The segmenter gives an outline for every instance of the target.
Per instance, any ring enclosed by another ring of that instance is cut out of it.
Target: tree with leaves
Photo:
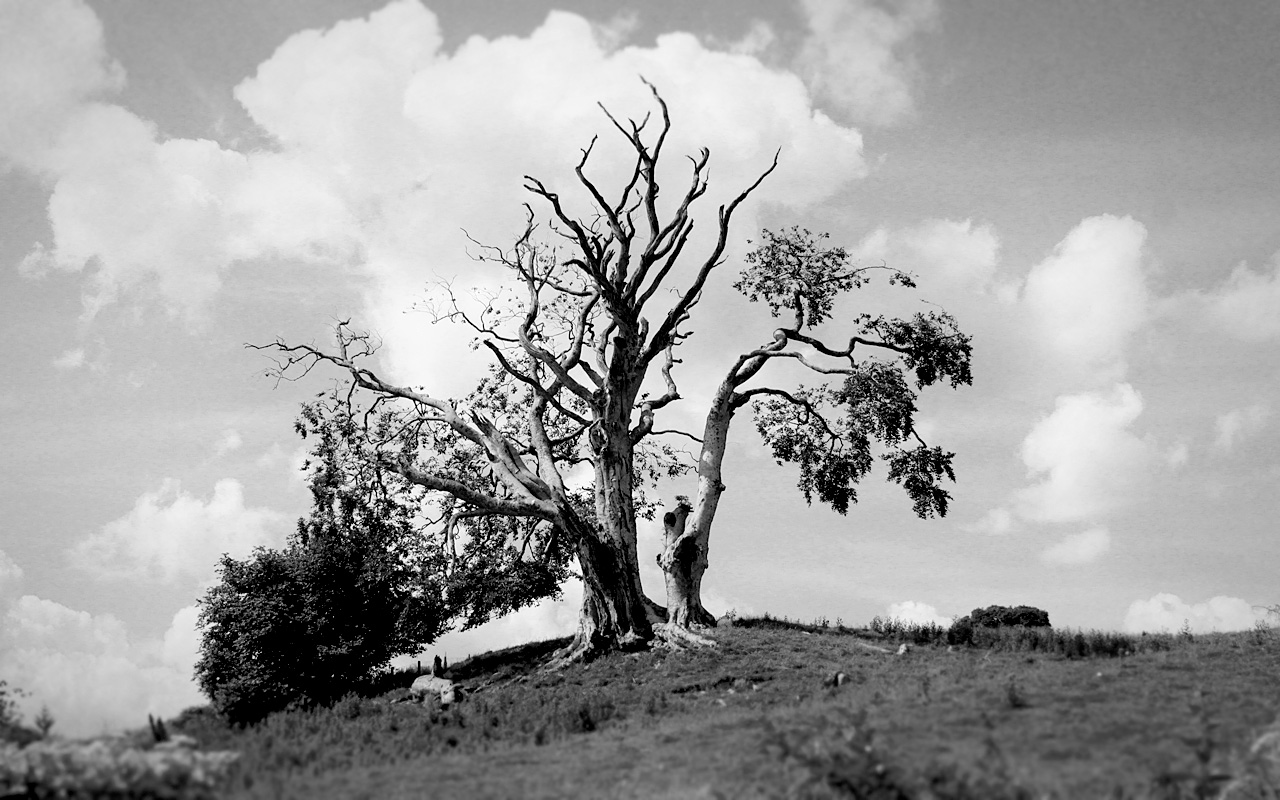
[[[911,322],[864,319],[847,347],[819,351],[847,363],[826,372],[846,377],[843,387],[793,391],[741,388],[770,361],[787,357],[811,364],[801,348],[825,347],[810,331],[827,318],[837,295],[862,283],[867,271],[850,269],[832,249],[783,255],[785,238],[769,238],[775,249],[757,250],[741,285],[750,295],[796,315],[793,326],[776,331],[773,342],[743,355],[731,370],[709,416],[698,463],[699,497],[690,525],[671,536],[663,567],[694,589],[669,579],[667,607],[648,600],[640,587],[636,518],[652,514],[657,506],[647,491],[660,479],[678,477],[688,469],[655,422],[662,411],[681,399],[675,375],[676,350],[692,332],[692,321],[710,276],[722,267],[734,212],[777,167],[776,155],[752,183],[718,209],[709,246],[695,255],[690,247],[693,204],[707,192],[709,150],[691,158],[690,183],[666,216],[659,210],[658,166],[671,125],[667,104],[652,90],[661,119],[650,136],[650,116],[622,123],[600,106],[635,156],[628,180],[610,200],[586,172],[596,138],[583,151],[575,170],[579,186],[595,207],[590,219],[572,217],[555,190],[530,175],[524,185],[550,217],[541,229],[530,205],[525,230],[510,248],[483,247],[478,257],[506,269],[519,293],[510,304],[491,296],[469,311],[449,291],[437,317],[468,325],[493,360],[490,374],[466,399],[454,400],[387,380],[370,365],[378,342],[344,322],[337,326],[335,350],[278,341],[261,347],[277,352],[276,375],[296,380],[324,362],[345,371],[351,396],[364,398],[349,414],[363,432],[358,457],[384,480],[425,492],[424,501],[441,519],[450,570],[465,569],[469,559],[456,557],[459,544],[477,560],[486,552],[519,552],[519,560],[538,570],[567,549],[575,557],[585,590],[579,632],[561,657],[573,660],[654,641],[705,643],[692,629],[708,619],[696,591],[705,568],[706,538],[721,490],[719,471],[732,412],[756,398],[762,414],[788,418],[791,429],[769,440],[777,457],[800,464],[803,490],[843,510],[865,468],[864,434],[896,446],[914,434],[905,398],[888,371],[853,359],[854,346],[875,347],[897,355],[930,384],[944,374],[967,382],[967,342],[944,315]],[[909,449],[890,467],[925,508],[945,512],[945,494],[935,492],[937,475],[951,470],[947,453]],[[945,336],[964,363],[964,371],[930,349]],[[591,479],[578,488],[565,476],[582,463],[590,466]],[[849,408],[845,419],[822,427],[826,408]],[[692,551],[692,568],[675,567]],[[881,386],[897,394],[879,398]]]
[[[313,506],[283,550],[260,548],[244,561],[222,556],[219,581],[200,602],[201,654],[195,668],[198,684],[217,710],[236,723],[251,723],[286,707],[329,703],[347,694],[398,655],[415,653],[442,633],[451,616],[445,608],[436,551],[424,546],[416,517],[416,499],[402,495],[399,489],[348,472],[360,462],[346,456],[356,427],[339,395],[305,406],[296,426],[303,436],[316,434],[307,467]]]
[[[902,484],[918,517],[945,516],[950,495],[941,485],[942,477],[954,481],[953,454],[923,441],[915,426],[917,390],[945,381],[953,388],[970,383],[970,341],[946,312],[918,313],[908,320],[863,314],[854,317],[846,338],[835,344],[819,336],[819,329],[831,319],[839,297],[864,286],[876,272],[886,272],[889,284],[915,288],[913,276],[885,265],[854,267],[845,248],[826,246],[826,237],[796,227],[781,231],[765,231],[734,286],[752,302],[766,302],[775,318],[786,317],[768,341],[737,356],[714,392],[705,422],[697,466],[697,494],[694,504],[680,496],[675,509],[664,517],[664,547],[658,561],[666,576],[668,616],[672,622],[687,626],[711,625],[715,618],[701,605],[701,582],[707,568],[710,532],[724,488],[722,470],[730,428],[737,410],[751,403],[757,429],[779,464],[792,463],[799,467],[798,487],[809,503],[815,495],[843,516],[857,500],[856,487],[876,462],[873,448],[880,446],[890,480]],[[777,361],[799,364],[832,384],[788,389],[763,381],[765,367]]]

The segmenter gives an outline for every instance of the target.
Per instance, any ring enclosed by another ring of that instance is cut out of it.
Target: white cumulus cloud
[[[1239,597],[1216,596],[1203,603],[1186,603],[1178,595],[1160,592],[1149,599],[1134,601],[1126,612],[1123,630],[1134,633],[1141,632],[1180,631],[1186,624],[1192,632],[1234,631],[1251,629],[1259,622],[1272,622],[1271,615],[1267,608],[1254,606]]]
[[[74,370],[84,365],[86,360],[85,350],[82,348],[75,348],[66,351],[52,361],[54,367],[60,370]]]
[[[223,432],[215,443],[214,450],[216,456],[223,456],[238,449],[243,443],[242,438],[238,431],[232,429],[228,429]]]
[[[233,479],[219,480],[207,501],[183,491],[179,481],[167,478],[158,490],[144,493],[126,515],[107,524],[74,546],[70,552],[73,562],[83,569],[106,577],[151,579],[172,583],[182,581],[200,583],[214,578],[218,560],[223,553],[243,559],[257,546],[279,546],[288,527],[286,516],[268,509],[246,507],[241,483]]]
[[[995,535],[1003,535],[1013,531],[1015,523],[1014,515],[1008,507],[1000,506],[990,510],[976,522],[960,526],[962,530],[979,533],[985,533]]]
[[[1246,436],[1262,428],[1269,416],[1269,407],[1259,403],[1246,408],[1234,409],[1215,417],[1215,445],[1220,451],[1230,451],[1242,436]]]
[[[867,235],[852,251],[855,259],[862,263],[884,261],[897,268],[916,273],[933,290],[939,283],[945,288],[958,288],[981,291],[987,288],[999,263],[1000,240],[992,225],[971,220],[930,219],[913,226],[896,230],[880,228]]]
[[[909,117],[914,111],[913,91],[917,72],[909,47],[914,36],[935,24],[939,6],[932,0],[900,0],[883,5],[866,0],[803,0],[801,7],[809,31],[796,60],[796,66],[817,96],[830,103],[856,121],[879,125],[893,124]]]
[[[1052,413],[1037,424],[1023,442],[1022,457],[1032,477],[1039,479],[1037,483],[1019,491],[1015,498],[1017,513],[1025,519],[1043,522],[1066,522],[1094,519],[1129,501],[1132,493],[1144,484],[1151,462],[1150,447],[1128,429],[1143,411],[1141,395],[1128,384],[1117,384],[1110,393],[1091,392],[1059,397]]]
[[[1129,338],[1149,317],[1150,297],[1144,277],[1143,250],[1146,238],[1146,227],[1131,218],[1105,215],[1085,219],[1057,245],[1052,254],[1030,270],[1021,298],[1045,346],[1058,363],[1105,380],[1116,380],[1125,373],[1124,348]]]
[[[92,10],[81,0],[8,0],[0,4],[0,31],[4,44],[0,49],[0,124],[0,172],[12,164],[38,171],[46,170],[51,148],[71,115],[88,99],[119,90],[124,84],[124,74],[118,63],[108,58],[104,45],[102,25]]]
[[[596,104],[602,102],[623,120],[657,111],[640,74],[654,83],[669,103],[674,125],[659,172],[667,210],[688,178],[687,156],[705,145],[712,151],[710,189],[697,213],[714,216],[716,206],[754,181],[781,147],[780,166],[760,190],[761,200],[796,207],[813,205],[866,172],[860,134],[815,109],[801,78],[747,55],[709,49],[690,33],[665,33],[651,46],[602,47],[599,27],[574,14],[554,12],[527,37],[473,38],[446,54],[435,16],[419,2],[399,0],[367,17],[295,34],[235,89],[236,98],[275,146],[269,150],[240,153],[206,140],[164,138],[150,122],[119,106],[78,100],[60,117],[54,146],[41,164],[54,186],[50,205],[51,241],[35,249],[23,263],[30,274],[56,269],[85,272],[88,315],[123,296],[159,299],[173,312],[197,318],[234,263],[273,257],[364,270],[367,280],[365,321],[390,343],[383,355],[397,379],[412,382],[459,373],[440,368],[453,343],[464,344],[470,334],[445,334],[424,315],[403,315],[430,280],[465,276],[458,288],[495,279],[469,257],[463,228],[481,242],[508,245],[523,225],[523,174],[537,175],[564,198],[572,213],[591,214],[590,198],[572,173],[582,150],[599,136],[586,172],[610,192],[620,186],[635,157]],[[756,228],[757,203],[750,202],[736,216],[743,238]],[[699,225],[687,251],[691,262],[705,249],[712,225]],[[891,20],[919,17],[905,9]]]
[[[0,550],[0,598],[12,593],[17,587],[23,576],[23,571],[17,563],[2,550]]]
[[[1263,271],[1255,272],[1243,263],[1237,266],[1224,284],[1209,294],[1207,312],[1209,319],[1230,336],[1245,341],[1260,341],[1280,337],[1280,252],[1272,257],[1270,276]]]
[[[1040,557],[1047,564],[1069,565],[1078,565],[1094,562],[1110,549],[1111,539],[1109,532],[1106,528],[1098,527],[1064,537],[1061,541],[1045,550]]]
[[[924,624],[934,624],[945,627],[949,627],[952,621],[951,617],[940,614],[934,606],[916,601],[908,600],[889,605],[884,615],[889,618],[911,623]]]
[[[657,108],[640,75],[658,87],[670,108],[673,125],[659,170],[667,210],[688,180],[688,155],[707,145],[711,152],[712,183],[693,213],[705,215],[754,181],[781,147],[779,168],[760,189],[759,197],[788,206],[809,206],[865,173],[861,135],[815,110],[799,77],[767,67],[752,56],[710,50],[689,33],[665,33],[652,45],[605,49],[588,20],[556,11],[526,37],[472,38],[448,56],[439,51],[435,17],[418,4],[400,1],[364,19],[290,37],[235,94],[258,124],[281,143],[281,155],[325,174],[353,209],[360,209],[364,265],[371,273],[367,320],[389,343],[383,354],[397,378],[415,383],[455,376],[460,391],[469,379],[464,370],[442,365],[472,334],[432,325],[428,316],[402,314],[430,280],[462,277],[457,289],[504,278],[469,259],[463,229],[480,242],[507,246],[523,226],[523,203],[531,200],[520,176],[534,175],[560,194],[571,214],[591,214],[590,198],[572,171],[584,148],[599,134],[585,173],[609,194],[623,185],[635,156],[596,103],[602,103],[622,120],[653,114],[646,132],[656,136]],[[712,225],[699,225],[686,251],[690,263],[706,250]],[[735,219],[745,238],[755,227],[756,203],[743,205]],[[546,204],[533,202],[540,216],[547,214]]]
[[[92,614],[32,595],[23,595],[0,610],[0,674],[28,694],[20,700],[20,708],[29,722],[42,706],[47,707],[55,720],[55,732],[65,736],[80,737],[140,727],[148,713],[169,717],[187,707],[205,702],[193,681],[194,653],[194,606],[178,611],[162,640],[132,639],[122,621],[109,614]]]

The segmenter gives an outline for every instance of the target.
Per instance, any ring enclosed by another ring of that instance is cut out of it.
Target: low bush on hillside
[[[1012,607],[992,605],[985,608],[974,609],[969,616],[972,623],[975,627],[997,627],[1014,626],[1037,627],[1051,627],[1047,612],[1037,608],[1023,605]]]
[[[128,800],[132,798],[148,798],[152,800],[211,800],[218,797],[239,754],[232,752],[202,752],[186,748],[136,748],[119,741],[68,742],[56,741],[39,741],[24,747],[0,744],[0,797],[34,800],[48,798],[92,798],[106,800]]]

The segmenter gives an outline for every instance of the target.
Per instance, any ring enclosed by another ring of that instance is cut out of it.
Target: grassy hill
[[[538,669],[554,642],[488,654],[454,666],[452,677],[471,690],[468,699],[449,710],[395,701],[404,697],[413,674],[391,675],[364,696],[353,695],[326,709],[282,713],[243,731],[226,727],[207,711],[191,710],[169,724],[172,731],[194,735],[205,748],[243,753],[229,796],[240,798],[560,798],[874,797],[879,798],[1239,798],[1280,796],[1280,632],[1263,629],[1238,634],[1137,636],[1014,628],[983,632],[971,646],[948,647],[942,630],[879,624],[861,631],[758,619],[715,631],[717,649],[622,654],[551,673]]]

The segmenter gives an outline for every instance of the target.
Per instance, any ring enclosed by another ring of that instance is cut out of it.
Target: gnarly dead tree
[[[721,264],[735,210],[777,166],[777,155],[753,183],[717,211],[714,243],[694,261],[695,270],[674,271],[686,259],[693,223],[690,207],[706,193],[710,152],[705,148],[691,161],[690,181],[674,212],[664,218],[659,210],[657,169],[671,124],[667,104],[652,90],[661,116],[656,134],[647,139],[650,117],[624,124],[603,110],[635,155],[627,184],[610,200],[586,173],[595,140],[584,150],[574,172],[598,213],[590,220],[576,218],[566,211],[559,194],[536,178],[525,176],[525,188],[549,211],[552,245],[539,240],[535,213],[529,205],[526,230],[510,249],[483,247],[479,257],[507,268],[520,293],[509,305],[502,296],[489,297],[478,312],[464,310],[451,294],[438,316],[471,326],[496,365],[490,378],[463,402],[447,399],[420,388],[389,383],[368,365],[375,348],[368,336],[340,323],[334,351],[278,341],[267,347],[280,353],[277,374],[296,379],[322,362],[344,369],[355,391],[369,398],[365,414],[382,414],[369,429],[362,458],[439,498],[451,536],[466,537],[495,528],[511,537],[525,536],[530,554],[546,549],[550,541],[566,541],[574,548],[585,589],[579,632],[563,659],[587,658],[607,650],[640,646],[657,637],[675,641],[700,641],[677,614],[676,625],[665,623],[665,610],[645,598],[640,583],[635,520],[646,508],[641,488],[654,478],[681,472],[669,448],[656,443],[655,414],[680,397],[672,372],[675,352],[710,274]],[[572,490],[565,474],[579,463],[590,463],[593,479],[585,490]],[[643,393],[646,379],[660,377],[665,390],[658,397]],[[677,274],[689,276],[668,302]]]

